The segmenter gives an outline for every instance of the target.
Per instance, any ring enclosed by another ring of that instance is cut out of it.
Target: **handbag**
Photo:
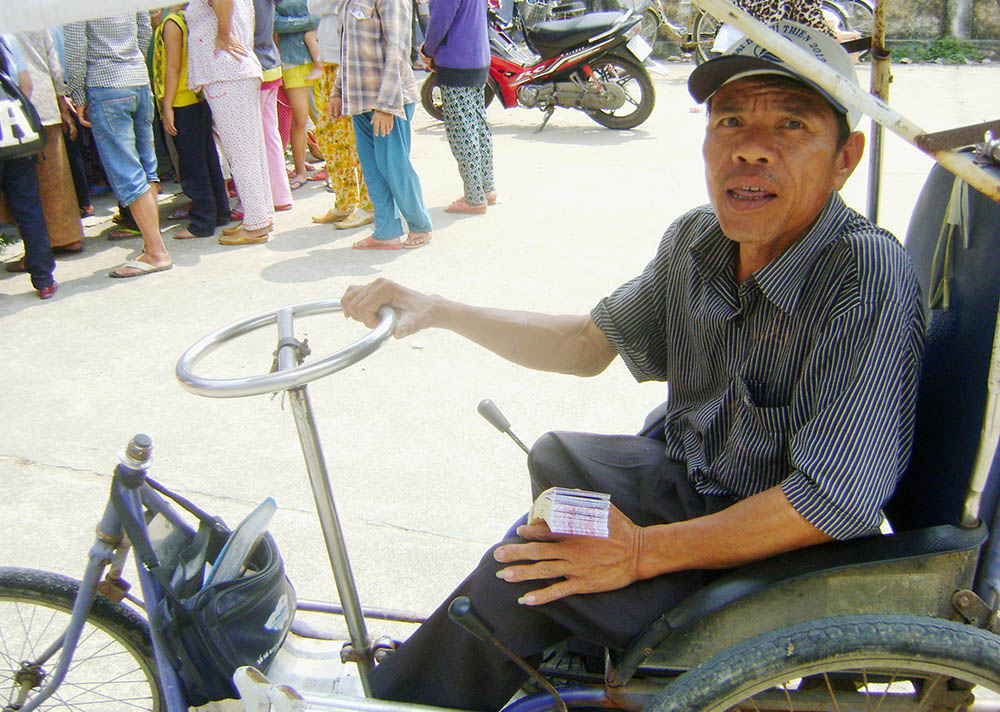
[[[46,134],[34,105],[23,94],[15,81],[8,76],[6,63],[0,56],[0,161],[15,159],[35,155],[42,152],[46,143]]]
[[[260,513],[268,503],[273,514],[273,500],[268,500],[231,532],[220,520],[203,513],[184,499],[149,481],[158,491],[174,499],[200,519],[197,531],[172,528],[169,536],[154,545],[149,538],[149,528],[140,525],[114,497],[129,538],[140,560],[161,586],[163,595],[153,611],[148,611],[151,624],[166,646],[165,652],[182,685],[187,705],[200,706],[209,702],[240,697],[231,679],[236,669],[247,664],[266,672],[289,630],[296,606],[296,594],[284,571],[282,558],[273,537],[264,530],[271,514],[262,519]]]

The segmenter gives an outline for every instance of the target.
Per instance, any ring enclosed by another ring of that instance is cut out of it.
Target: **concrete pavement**
[[[156,443],[152,475],[233,524],[269,494],[280,504],[272,528],[301,598],[335,598],[291,415],[278,398],[206,399],[189,394],[176,383],[172,370],[180,353],[206,333],[248,315],[292,303],[339,296],[347,286],[382,276],[473,303],[581,314],[614,287],[639,272],[654,253],[660,233],[676,215],[706,200],[699,148],[705,120],[685,91],[690,65],[671,65],[669,77],[655,77],[657,101],[652,118],[633,132],[609,132],[578,112],[558,110],[543,133],[535,134],[540,112],[491,106],[500,204],[483,216],[450,216],[442,209],[462,192],[441,124],[416,111],[413,156],[435,224],[433,244],[415,251],[357,252],[349,247],[366,229],[343,232],[309,222],[331,205],[331,196],[314,182],[295,193],[295,210],[277,215],[271,243],[240,248],[222,247],[213,240],[170,240],[178,224],[163,222],[175,269],[130,280],[110,280],[107,271],[132,255],[136,242],[107,242],[112,209],[106,200],[88,221],[85,253],[58,261],[59,294],[50,302],[38,301],[25,276],[0,273],[0,323],[4,393],[0,404],[0,501],[9,543],[0,562],[80,574],[118,453],[132,434],[146,431]],[[585,380],[521,370],[448,333],[434,331],[387,344],[367,361],[309,387],[363,603],[429,612],[529,503],[523,454],[474,413],[479,399],[492,397],[527,443],[550,428],[631,433],[664,395],[663,384],[636,385],[619,360],[601,377]],[[892,104],[929,131],[994,119],[1000,114],[1000,95],[982,89],[997,86],[1000,68],[908,66],[895,68]],[[887,141],[882,223],[901,237],[931,161],[891,135]],[[204,375],[249,375],[268,371],[275,333],[268,329],[214,354],[204,365]],[[335,315],[298,322],[317,355],[355,340],[364,330]],[[864,211],[867,159],[843,191],[848,203]],[[181,201],[165,198],[163,215]]]

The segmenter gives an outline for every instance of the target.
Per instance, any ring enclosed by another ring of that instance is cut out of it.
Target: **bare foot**
[[[172,260],[167,256],[157,259],[144,252],[133,261],[140,262],[150,266],[151,269],[143,269],[127,266],[127,263],[120,266],[113,271],[114,276],[123,277],[132,277],[137,276],[155,271],[161,271],[169,269],[172,265]]]
[[[189,239],[199,237],[191,233],[186,227],[174,233],[173,236],[174,239]]]

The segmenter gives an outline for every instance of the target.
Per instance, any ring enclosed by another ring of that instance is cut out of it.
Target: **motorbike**
[[[620,130],[635,128],[649,117],[655,102],[653,83],[643,63],[652,51],[640,34],[641,17],[630,11],[589,13],[566,19],[547,20],[523,27],[524,43],[517,42],[512,35],[513,28],[491,6],[488,10],[488,27],[491,56],[485,100],[487,106],[498,96],[505,108],[520,106],[539,109],[546,115],[538,131],[543,129],[557,107],[581,110],[603,127]],[[421,97],[423,108],[435,119],[443,119],[441,96],[436,74],[432,72],[422,84]]]

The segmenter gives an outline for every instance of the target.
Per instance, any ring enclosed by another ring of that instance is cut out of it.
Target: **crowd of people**
[[[489,65],[485,5],[481,0],[442,0],[433,4],[426,44],[414,47],[412,5],[402,0],[192,0],[158,10],[78,22],[45,30],[2,35],[0,70],[30,99],[44,124],[47,143],[41,154],[25,160],[38,185],[10,187],[0,182],[25,244],[25,256],[4,266],[8,272],[28,272],[41,299],[55,294],[54,256],[84,250],[82,219],[95,213],[90,196],[104,181],[119,203],[109,240],[142,237],[142,252],[108,272],[113,278],[131,278],[169,270],[174,266],[160,228],[159,199],[161,176],[175,176],[190,203],[168,216],[188,221],[172,234],[175,239],[212,237],[220,227],[219,244],[240,245],[268,242],[275,212],[293,209],[293,193],[310,180],[325,180],[335,196],[332,208],[312,220],[346,230],[373,224],[371,234],[352,244],[357,250],[418,248],[430,243],[433,226],[417,172],[410,159],[412,117],[419,94],[413,68],[433,69],[446,78],[446,129],[464,187],[464,195],[446,208],[449,212],[482,213],[497,200],[493,180],[492,141],[482,98]],[[306,160],[312,136],[326,164],[317,172]],[[453,26],[461,42],[442,42]],[[25,214],[28,205],[41,206],[41,217]]]

